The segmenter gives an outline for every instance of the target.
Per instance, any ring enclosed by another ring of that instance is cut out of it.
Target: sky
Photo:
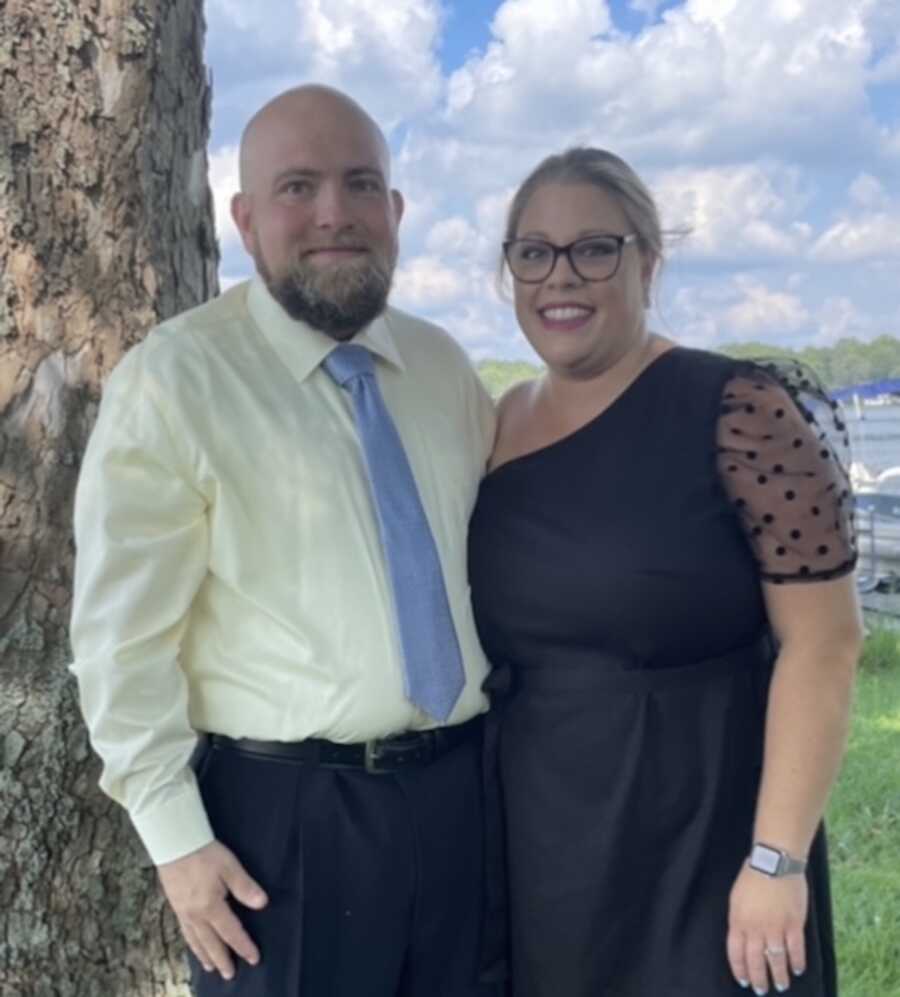
[[[220,278],[223,288],[251,275],[252,268],[230,220],[228,204],[237,186],[237,145],[244,122],[270,97],[297,83],[316,81],[339,87],[360,102],[385,130],[393,153],[393,183],[406,197],[392,303],[445,326],[476,359],[535,359],[516,324],[509,299],[494,284],[506,208],[518,184],[543,157],[577,144],[599,145],[625,158],[651,188],[668,232],[667,257],[648,324],[683,345],[710,348],[751,340],[795,348],[900,333],[900,8],[898,0],[338,0],[206,0],[206,59],[214,80],[210,170],[221,252]]]

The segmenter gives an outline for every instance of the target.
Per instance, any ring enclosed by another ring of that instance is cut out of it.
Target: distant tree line
[[[836,389],[860,383],[888,378],[900,378],[900,339],[885,334],[869,342],[846,338],[829,347],[806,347],[796,350],[758,342],[730,344],[720,350],[728,355],[741,358],[775,357],[796,359],[806,364],[816,372],[827,388]]]
[[[720,352],[736,358],[788,358],[798,360],[813,369],[827,388],[836,389],[864,382],[889,378],[900,378],[900,339],[886,334],[869,341],[846,338],[829,347],[811,346],[795,349],[754,341],[730,344],[720,348]],[[496,398],[514,383],[540,375],[542,368],[536,365],[520,361],[484,360],[477,365],[478,372],[491,395]]]
[[[526,362],[494,360],[482,361],[476,365],[477,372],[491,396],[496,399],[509,387],[520,381],[532,379],[541,373],[542,368]]]

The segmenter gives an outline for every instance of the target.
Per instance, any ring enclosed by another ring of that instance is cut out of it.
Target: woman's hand
[[[771,980],[779,994],[788,990],[792,973],[799,976],[806,968],[804,929],[808,908],[808,889],[805,875],[793,875],[777,878],[769,877],[744,865],[730,894],[727,952],[730,965],[736,979],[743,987],[752,986],[757,995],[768,993]]]

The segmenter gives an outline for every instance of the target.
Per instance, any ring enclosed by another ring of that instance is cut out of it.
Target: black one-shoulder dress
[[[801,370],[788,386],[764,367],[677,347],[657,358],[611,406],[582,428],[556,443],[502,465],[484,479],[470,528],[470,577],[479,633],[495,669],[491,684],[509,689],[499,705],[499,759],[505,811],[513,997],[722,997],[744,993],[729,972],[725,951],[728,894],[749,850],[761,766],[767,693],[773,658],[760,582],[821,581],[851,572],[855,558],[849,485],[823,429],[843,431],[839,416],[821,402]],[[794,997],[833,997],[837,992],[824,835],[818,832],[809,861],[808,970],[790,988]]]

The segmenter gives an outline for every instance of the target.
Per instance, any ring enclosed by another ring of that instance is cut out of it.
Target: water
[[[900,467],[900,404],[862,406],[862,419],[859,419],[852,403],[843,406],[850,437],[852,461],[862,463],[869,472],[876,474],[889,468]]]

